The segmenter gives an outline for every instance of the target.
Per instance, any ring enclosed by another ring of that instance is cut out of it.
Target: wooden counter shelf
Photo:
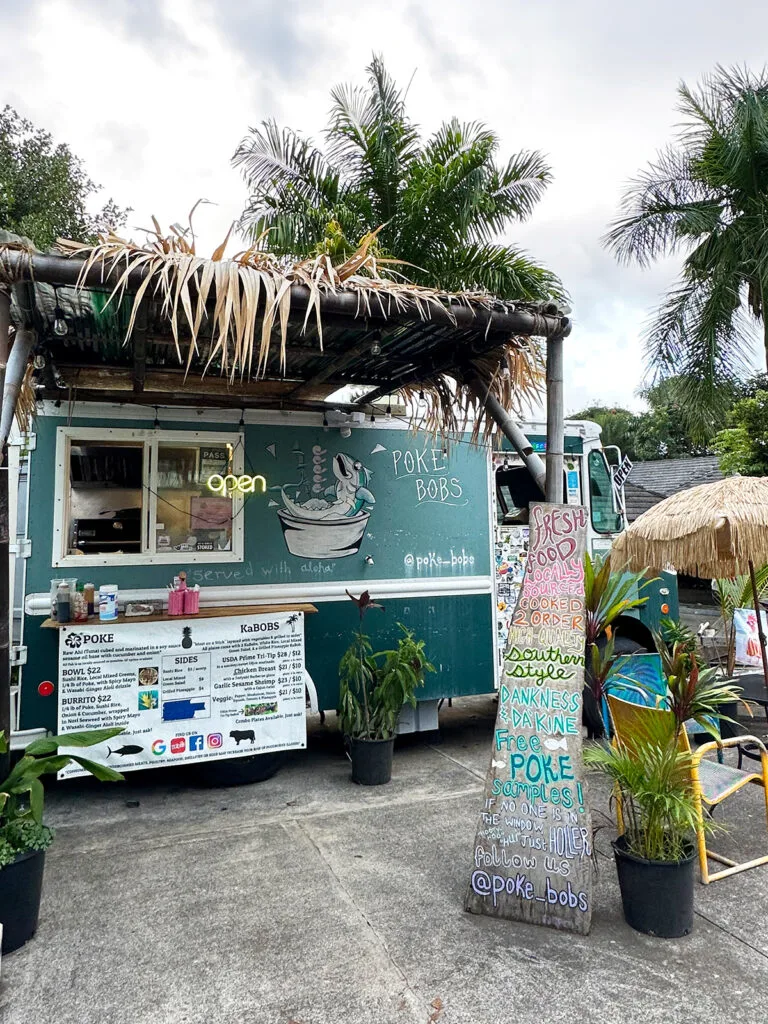
[[[218,617],[229,617],[290,612],[301,612],[307,614],[318,612],[316,606],[306,603],[298,604],[271,604],[228,606],[208,606],[200,608],[198,613],[187,615],[168,615],[167,612],[142,616],[127,616],[120,614],[114,619],[105,621],[93,616],[86,620],[61,623],[50,618],[45,619],[40,628],[59,629],[69,627],[102,626],[106,627],[118,624],[138,624],[146,622],[193,620]]]

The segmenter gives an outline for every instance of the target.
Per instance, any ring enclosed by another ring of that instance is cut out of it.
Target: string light
[[[378,330],[374,333],[370,351],[371,355],[376,357],[381,354],[381,342],[382,338],[381,331]]]
[[[55,300],[55,307],[53,313],[54,320],[52,329],[54,334],[59,337],[64,337],[68,334],[69,328],[64,311],[59,304],[58,293],[58,289],[54,286]]]

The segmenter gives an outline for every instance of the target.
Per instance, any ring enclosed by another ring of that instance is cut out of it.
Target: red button
[[[38,693],[42,696],[46,697],[52,695],[55,688],[53,683],[50,681],[42,681],[38,686]]]
[[[661,605],[661,610],[662,614],[667,614],[669,611],[669,605],[665,603]]]

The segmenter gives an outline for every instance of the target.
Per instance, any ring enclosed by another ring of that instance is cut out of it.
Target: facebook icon
[[[191,735],[189,738],[189,750],[194,751],[203,750],[204,744],[204,739],[203,735]]]

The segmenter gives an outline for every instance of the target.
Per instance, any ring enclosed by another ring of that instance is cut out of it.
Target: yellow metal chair
[[[768,751],[759,738],[742,736],[707,742],[692,752],[686,731],[682,729],[679,734],[678,741],[681,749],[691,754],[690,780],[698,812],[700,825],[697,829],[697,842],[702,883],[706,884],[757,866],[768,864],[768,855],[739,864],[707,848],[705,831],[703,825],[705,811],[717,806],[746,785],[755,784],[763,787],[768,824]],[[670,737],[675,729],[675,719],[670,711],[639,705],[608,695],[607,699],[616,737],[622,744],[632,750],[633,738],[648,731],[648,723],[652,720],[669,722]],[[759,749],[761,772],[746,772],[728,765],[705,759],[707,754],[730,747],[734,747],[747,742]],[[624,831],[620,801],[617,800],[617,819],[620,834]],[[708,859],[727,866],[713,873],[709,871]]]

